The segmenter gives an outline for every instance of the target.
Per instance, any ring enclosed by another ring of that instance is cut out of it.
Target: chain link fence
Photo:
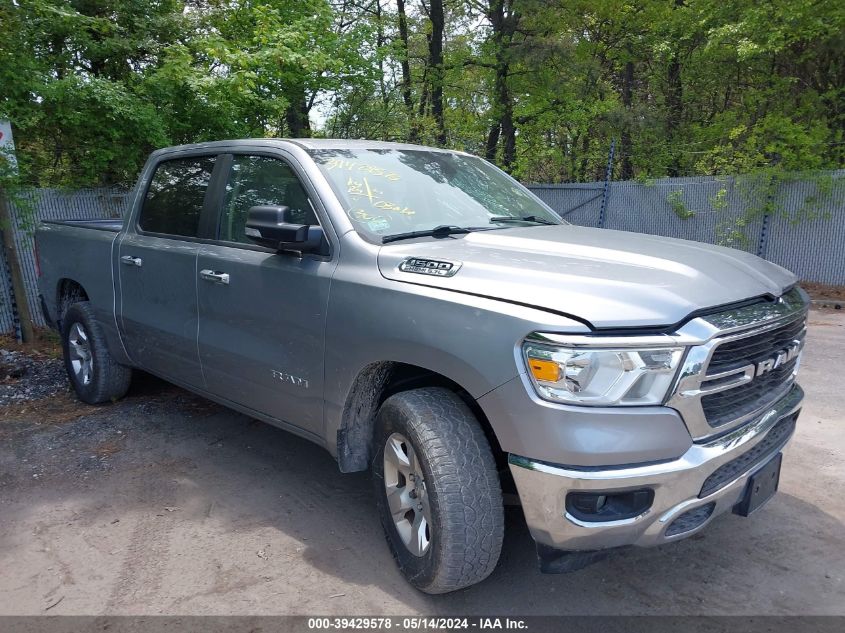
[[[810,179],[782,181],[773,185],[768,181],[729,177],[725,178],[704,177],[668,178],[645,182],[627,181],[610,183],[605,191],[605,183],[547,185],[533,184],[527,186],[565,219],[574,224],[671,237],[727,246],[748,251],[791,270],[802,280],[834,285],[845,285],[845,169]]]
[[[752,252],[793,271],[803,280],[833,285],[845,285],[845,169],[819,177],[781,182],[775,186],[761,186],[750,179],[701,177],[660,179],[649,182],[605,182],[569,184],[533,184],[528,187],[565,219],[573,224],[672,237],[729,246]],[[50,189],[32,190],[10,205],[12,213],[19,219],[14,234],[27,292],[27,300],[36,325],[45,326],[40,310],[32,233],[38,221],[46,219],[100,219],[121,217],[129,203],[130,192],[122,189],[105,188],[69,192]],[[0,333],[14,331],[14,316],[11,309],[11,289],[5,264],[0,257]]]
[[[50,189],[34,189],[16,196],[16,200],[11,200],[10,211],[17,221],[13,234],[25,284],[29,309],[36,326],[46,326],[39,305],[33,234],[38,221],[49,219],[101,219],[121,217],[130,200],[130,192],[120,188],[99,188],[73,191]],[[0,333],[14,332],[14,315],[11,308],[11,286],[5,258],[0,258]]]

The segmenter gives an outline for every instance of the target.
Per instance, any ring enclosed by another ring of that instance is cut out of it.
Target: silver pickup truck
[[[572,571],[623,545],[654,546],[689,537],[727,510],[748,516],[777,490],[782,449],[793,434],[803,394],[796,381],[809,301],[790,272],[744,252],[673,239],[569,225],[519,183],[486,162],[468,154],[410,145],[363,141],[261,139],[210,143],[157,150],[144,167],[124,221],[46,221],[37,231],[43,311],[62,335],[68,376],[79,397],[87,403],[108,403],[126,394],[134,367],[318,443],[335,456],[342,472],[370,470],[386,540],[407,581],[426,593],[449,592],[483,580],[497,565],[504,534],[504,499],[519,499],[544,572]]]

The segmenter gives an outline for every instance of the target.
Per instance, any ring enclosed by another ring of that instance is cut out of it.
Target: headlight
[[[566,347],[524,342],[523,351],[530,378],[540,396],[549,401],[583,405],[603,406],[618,405],[628,406],[661,404],[670,389],[683,355],[684,347],[661,347],[637,349],[631,348]]]

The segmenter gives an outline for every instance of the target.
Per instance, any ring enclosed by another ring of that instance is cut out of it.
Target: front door
[[[312,200],[293,168],[279,157],[237,154],[225,158],[232,162],[221,203],[217,240],[201,245],[198,257],[199,351],[206,384],[209,391],[268,416],[317,434],[322,432],[324,331],[330,281],[336,263],[332,258],[276,252],[256,245],[247,238],[244,231],[248,208],[259,205],[285,205],[300,215],[300,223],[318,224]]]
[[[198,313],[196,292],[198,243],[194,240],[201,234],[200,225],[215,160],[215,156],[194,156],[169,160],[159,163],[155,170],[138,215],[136,226],[128,231],[119,244],[119,321],[128,352],[133,361],[142,368],[184,385],[203,387],[197,348]]]

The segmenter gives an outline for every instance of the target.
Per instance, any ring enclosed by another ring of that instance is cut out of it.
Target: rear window
[[[199,235],[199,224],[205,196],[211,177],[215,160],[215,156],[204,156],[170,160],[160,163],[156,169],[146,194],[139,220],[139,226],[143,231],[180,236],[195,237]]]

